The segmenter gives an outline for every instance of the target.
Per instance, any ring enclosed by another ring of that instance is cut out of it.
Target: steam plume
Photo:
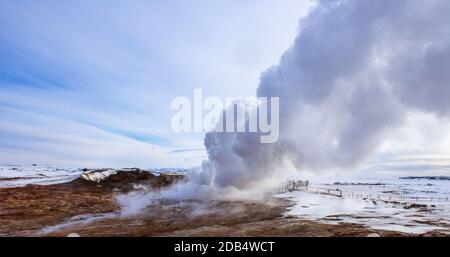
[[[284,53],[279,64],[266,70],[262,75],[257,92],[258,97],[280,97],[280,140],[274,144],[260,144],[255,133],[227,133],[209,132],[204,139],[210,160],[204,164],[204,171],[211,174],[212,183],[220,187],[245,188],[264,178],[272,176],[286,163],[291,163],[298,169],[318,170],[357,165],[371,154],[387,131],[402,126],[407,111],[423,111],[442,116],[450,114],[450,18],[447,13],[450,8],[450,2],[445,0],[419,1],[362,0],[344,1],[319,1],[302,22],[299,33],[292,47]]]
[[[444,0],[417,1],[413,0],[359,0],[323,1],[317,2],[306,18],[302,19],[298,35],[292,47],[283,54],[279,64],[263,72],[257,92],[257,97],[279,97],[280,107],[280,139],[274,144],[260,144],[258,133],[230,133],[210,132],[205,135],[205,144],[209,157],[200,170],[189,175],[190,183],[177,185],[171,191],[161,193],[162,197],[223,197],[237,191],[247,193],[256,185],[265,184],[267,179],[282,175],[287,164],[298,170],[309,170],[313,171],[351,167],[359,164],[369,156],[389,130],[401,127],[404,123],[406,114],[412,112],[425,112],[441,117],[450,116],[450,15],[450,1]]]

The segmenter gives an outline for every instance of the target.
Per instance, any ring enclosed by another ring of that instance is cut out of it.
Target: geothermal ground
[[[0,188],[0,236],[66,236],[71,233],[76,233],[82,236],[367,236],[375,233],[381,236],[446,236],[444,232],[436,230],[413,234],[402,232],[370,228],[362,224],[342,222],[332,224],[289,214],[298,205],[291,198],[269,197],[263,202],[239,201],[160,200],[153,203],[134,216],[121,216],[120,207],[115,200],[115,196],[135,190],[160,190],[183,179],[182,175],[172,174],[154,174],[137,170],[115,173],[100,181],[94,181],[100,178],[93,175],[81,177],[70,182],[50,185],[29,185],[22,187]]]
[[[114,191],[103,187],[72,185],[62,185],[32,186],[0,190],[0,199],[2,203],[0,221],[0,236],[65,236],[71,233],[77,233],[82,236],[365,236],[376,231],[367,229],[362,226],[349,224],[337,225],[329,225],[313,222],[292,217],[285,217],[283,214],[289,203],[283,200],[274,200],[265,204],[253,202],[231,201],[210,202],[188,201],[164,201],[149,206],[138,215],[125,218],[121,218],[118,213],[119,207],[114,201]],[[392,232],[377,232],[384,235],[402,236],[407,234]]]

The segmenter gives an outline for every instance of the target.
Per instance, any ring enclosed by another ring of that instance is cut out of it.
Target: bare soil
[[[332,225],[291,217],[284,215],[286,208],[291,204],[288,200],[270,198],[263,202],[239,201],[210,201],[206,202],[197,200],[175,201],[162,200],[149,206],[138,215],[125,217],[119,215],[84,224],[75,225],[56,230],[49,233],[43,233],[43,228],[65,223],[73,217],[81,214],[90,215],[105,213],[119,213],[120,209],[115,200],[115,195],[133,190],[131,186],[121,186],[118,179],[113,179],[109,182],[99,183],[86,182],[78,180],[65,184],[42,186],[30,185],[18,188],[0,188],[0,236],[66,236],[70,233],[77,233],[81,236],[327,236],[366,236],[372,233],[377,233],[381,236],[414,236],[410,234],[391,231],[381,231],[354,224],[346,224]],[[146,181],[156,190],[168,186],[181,178],[159,176],[142,178],[140,182]],[[436,232],[430,232],[421,236],[445,236]],[[127,183],[133,182],[129,179]]]

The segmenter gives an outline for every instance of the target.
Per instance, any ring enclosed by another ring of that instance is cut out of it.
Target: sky
[[[194,167],[207,157],[203,144],[204,133],[176,134],[170,128],[170,120],[173,112],[170,108],[170,101],[177,96],[192,97],[194,88],[202,88],[205,96],[254,96],[262,72],[278,62],[283,52],[291,46],[298,31],[300,18],[306,15],[313,2],[308,0],[251,0],[245,1],[229,0],[109,1],[47,1],[1,0],[0,5],[0,164],[47,164],[80,167]]]

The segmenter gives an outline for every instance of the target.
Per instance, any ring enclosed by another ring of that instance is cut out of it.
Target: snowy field
[[[77,169],[61,167],[55,167],[48,165],[0,165],[0,187],[11,187],[24,186],[28,184],[36,184],[41,185],[56,184],[61,183],[68,182],[80,176],[84,172],[80,169]]]
[[[450,203],[448,199],[450,192],[450,180],[444,178],[402,179],[398,178],[384,179],[368,179],[364,180],[314,184],[312,188],[323,188],[338,189],[342,191],[342,197],[314,193],[314,189],[309,192],[295,191],[277,195],[277,197],[290,198],[295,204],[289,208],[287,215],[291,215],[333,224],[348,222],[366,225],[375,229],[393,230],[411,233],[422,233],[434,230],[439,230],[450,232]]]
[[[45,185],[64,183],[74,180],[83,174],[88,169],[61,167],[57,167],[49,165],[0,165],[0,188],[5,187],[15,187],[24,186],[28,184]],[[154,175],[158,175],[159,172],[164,173],[172,173],[174,174],[186,172],[186,169],[174,168],[166,168],[164,169],[149,169]],[[104,172],[93,174],[98,176],[102,175],[105,177],[116,172],[116,169],[106,169]],[[125,168],[119,170],[130,170]]]

